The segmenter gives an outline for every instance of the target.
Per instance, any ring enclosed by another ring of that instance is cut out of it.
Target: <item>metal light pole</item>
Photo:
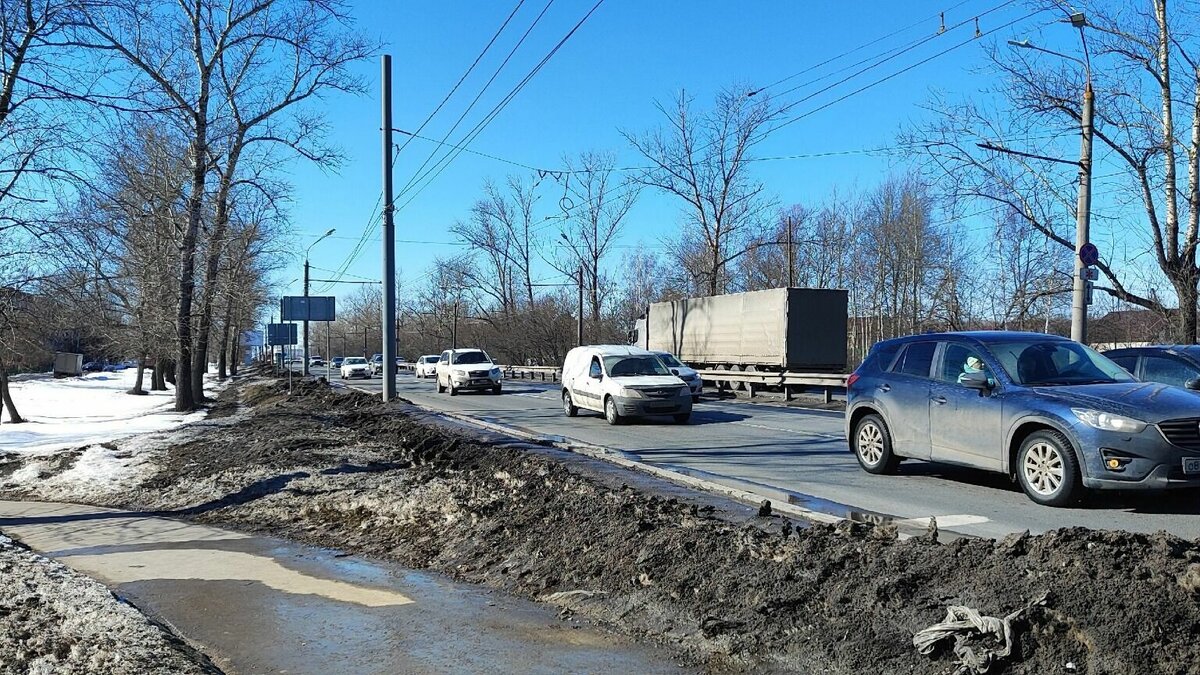
[[[584,262],[582,256],[577,256],[579,261],[578,272],[578,314],[577,337],[577,346],[584,346]],[[560,232],[560,238],[570,246],[571,242],[564,232]],[[576,250],[571,246],[573,252]]]
[[[381,76],[382,82],[382,141],[383,167],[383,217],[382,234],[383,282],[381,332],[383,366],[382,399],[386,403],[396,398],[397,392],[395,353],[396,345],[390,334],[395,324],[395,293],[395,238],[392,172],[392,120],[391,55],[383,55]]]
[[[309,283],[309,256],[312,249],[318,243],[324,239],[334,234],[335,229],[331,228],[317,239],[306,249],[305,254],[303,282],[303,294],[305,298],[305,318],[303,321],[303,340],[304,344],[303,359],[303,372],[305,376],[309,375],[309,359],[310,355],[309,342],[309,323],[308,319],[309,311],[308,301],[310,284]]]
[[[1087,343],[1088,305],[1090,301],[1089,267],[1084,262],[1082,254],[1085,247],[1090,248],[1090,224],[1094,100],[1089,56],[1084,29],[1088,24],[1082,12],[1071,13],[1068,20],[1072,27],[1079,28],[1084,59],[1079,58],[1034,45],[1027,40],[1008,42],[1012,46],[1039,51],[1082,64],[1085,71],[1085,85],[1081,110],[1081,150],[1078,165],[1080,174],[1077,208],[1077,223],[1075,247],[1071,323],[1071,339],[1080,343]]]

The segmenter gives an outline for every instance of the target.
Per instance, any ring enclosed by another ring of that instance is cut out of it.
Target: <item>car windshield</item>
[[[422,363],[436,363],[439,359],[439,357],[435,355],[429,355],[422,357]]]
[[[1075,342],[1065,341],[1019,341],[992,343],[987,346],[1007,373],[1016,383],[1027,386],[1077,385],[1125,382],[1135,381],[1127,372],[1111,360],[1088,347]]]
[[[683,364],[671,354],[658,354],[661,360],[667,367],[672,368],[687,367]]]
[[[453,363],[462,365],[471,364],[475,364],[490,363],[490,359],[486,353],[482,351],[468,351],[454,354]]]
[[[610,377],[627,377],[651,375],[671,375],[659,358],[651,355],[640,355],[638,356],[610,356],[604,357],[605,368]]]
[[[346,365],[365,364],[367,359],[360,357],[350,357],[343,360],[343,364]]]

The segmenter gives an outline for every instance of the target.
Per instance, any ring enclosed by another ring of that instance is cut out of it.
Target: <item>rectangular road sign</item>
[[[297,335],[297,326],[293,323],[280,323],[278,324],[268,324],[268,343],[273,346],[286,346],[298,344]]]
[[[281,300],[281,315],[283,321],[335,321],[335,298],[331,296],[283,296]]]

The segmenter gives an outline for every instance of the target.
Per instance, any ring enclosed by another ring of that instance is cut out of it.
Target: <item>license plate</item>
[[[1183,473],[1188,474],[1200,474],[1200,457],[1194,458],[1183,458],[1182,462]]]

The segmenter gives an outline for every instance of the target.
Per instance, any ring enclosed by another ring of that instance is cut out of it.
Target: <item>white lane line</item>
[[[537,394],[514,392],[508,394],[514,396],[519,396],[542,399],[545,400],[556,400],[556,398]]]
[[[970,525],[976,525],[991,522],[987,517],[969,514],[954,514],[950,515],[936,515],[935,517],[939,528],[958,527]],[[903,524],[915,526],[927,526],[929,523],[929,518],[913,518],[894,521],[898,524]]]
[[[750,427],[765,430],[804,435],[833,439],[842,439],[845,437],[840,434],[831,434],[819,432],[813,432],[804,430],[790,429],[739,421],[734,421],[729,423],[731,424]]]

